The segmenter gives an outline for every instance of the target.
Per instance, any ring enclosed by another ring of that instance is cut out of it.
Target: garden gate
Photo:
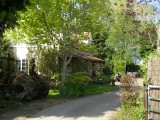
[[[160,57],[154,56],[156,57],[152,57],[148,62],[148,68],[147,75],[149,82],[148,80],[149,84],[147,90],[147,94],[148,104],[147,109],[148,107],[148,120],[160,120]]]

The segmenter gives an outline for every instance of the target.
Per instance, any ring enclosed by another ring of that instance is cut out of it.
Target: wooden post
[[[144,90],[144,107],[146,110],[145,116],[145,120],[148,120],[148,99],[147,90],[147,86],[145,84],[144,88],[143,92]]]

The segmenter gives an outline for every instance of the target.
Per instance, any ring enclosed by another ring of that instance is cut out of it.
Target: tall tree
[[[156,33],[157,29],[155,24],[152,22],[143,22],[144,26],[142,27],[145,28],[141,31],[139,31],[140,36],[139,39],[136,44],[137,44],[139,54],[142,59],[149,55],[149,54],[157,49],[157,39],[158,37]]]
[[[86,39],[88,39],[88,35],[84,34],[85,33],[93,34],[96,31],[100,31],[104,28],[106,27],[106,23],[108,15],[109,4],[108,0],[97,0],[99,1],[87,0],[47,0],[43,1],[35,0],[36,1],[32,1],[34,6],[30,6],[28,11],[24,14],[23,13],[21,14],[20,25],[21,30],[17,30],[20,31],[24,31],[22,32],[24,33],[20,32],[20,36],[24,36],[26,39],[22,41],[36,45],[46,44],[54,46],[53,47],[53,49],[56,49],[60,51],[61,55],[60,54],[62,61],[62,70],[61,72],[62,76],[62,80],[63,82],[65,80],[65,76],[68,64],[69,64],[73,54],[75,54],[80,50],[86,48],[82,41]]]
[[[111,47],[111,42],[109,45],[107,41],[107,45],[106,42],[108,39],[109,33],[108,35],[109,31],[108,30],[104,31],[106,32],[100,33],[99,32],[94,34],[93,37],[93,46],[94,44],[96,51],[97,49],[97,56],[102,59],[105,60],[105,61],[103,72],[106,74],[110,74],[109,75],[113,73],[112,68],[113,70],[113,61],[112,61],[114,53],[115,53],[115,51],[113,47],[112,45]]]
[[[126,64],[131,63],[133,62],[140,57],[144,57],[144,54],[147,54],[148,50],[154,51],[155,47],[155,40],[157,35],[155,35],[155,26],[154,22],[151,21],[151,16],[154,16],[155,13],[152,7],[147,4],[143,4],[138,2],[138,1],[129,0],[125,0],[117,1],[119,0],[114,0],[112,1],[113,7],[112,12],[110,18],[110,25],[109,36],[107,40],[106,39],[107,44],[108,44],[115,48],[115,52],[113,55],[113,63],[114,61],[115,72],[120,72],[118,71],[121,69],[124,71],[126,70]],[[120,68],[115,68],[117,64]],[[122,67],[119,66],[124,66]]]
[[[138,32],[138,20],[135,19],[134,8],[133,10],[134,4],[134,3],[135,2],[126,0],[120,1],[114,0],[112,4],[113,4],[113,9],[111,15],[110,27],[108,40],[106,40],[107,43],[113,47],[115,52],[113,56],[114,69],[114,73],[119,72],[125,72],[126,66],[126,64],[132,62],[134,59],[134,50],[135,48],[134,41],[139,38],[138,37],[137,30]]]

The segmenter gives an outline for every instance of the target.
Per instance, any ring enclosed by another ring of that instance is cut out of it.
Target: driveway
[[[33,115],[26,119],[24,120],[110,120],[113,115],[114,111],[120,107],[120,99],[117,91],[114,92],[106,93],[105,94],[95,95],[87,97],[85,97],[70,101],[50,107],[39,112]]]

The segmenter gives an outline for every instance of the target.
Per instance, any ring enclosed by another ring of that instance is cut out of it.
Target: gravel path
[[[70,101],[50,107],[39,112],[33,115],[29,118],[25,119],[26,120],[111,120],[113,114],[120,106],[120,100],[119,96],[118,91],[114,91],[116,92],[113,92],[97,95],[86,97],[85,97]]]

